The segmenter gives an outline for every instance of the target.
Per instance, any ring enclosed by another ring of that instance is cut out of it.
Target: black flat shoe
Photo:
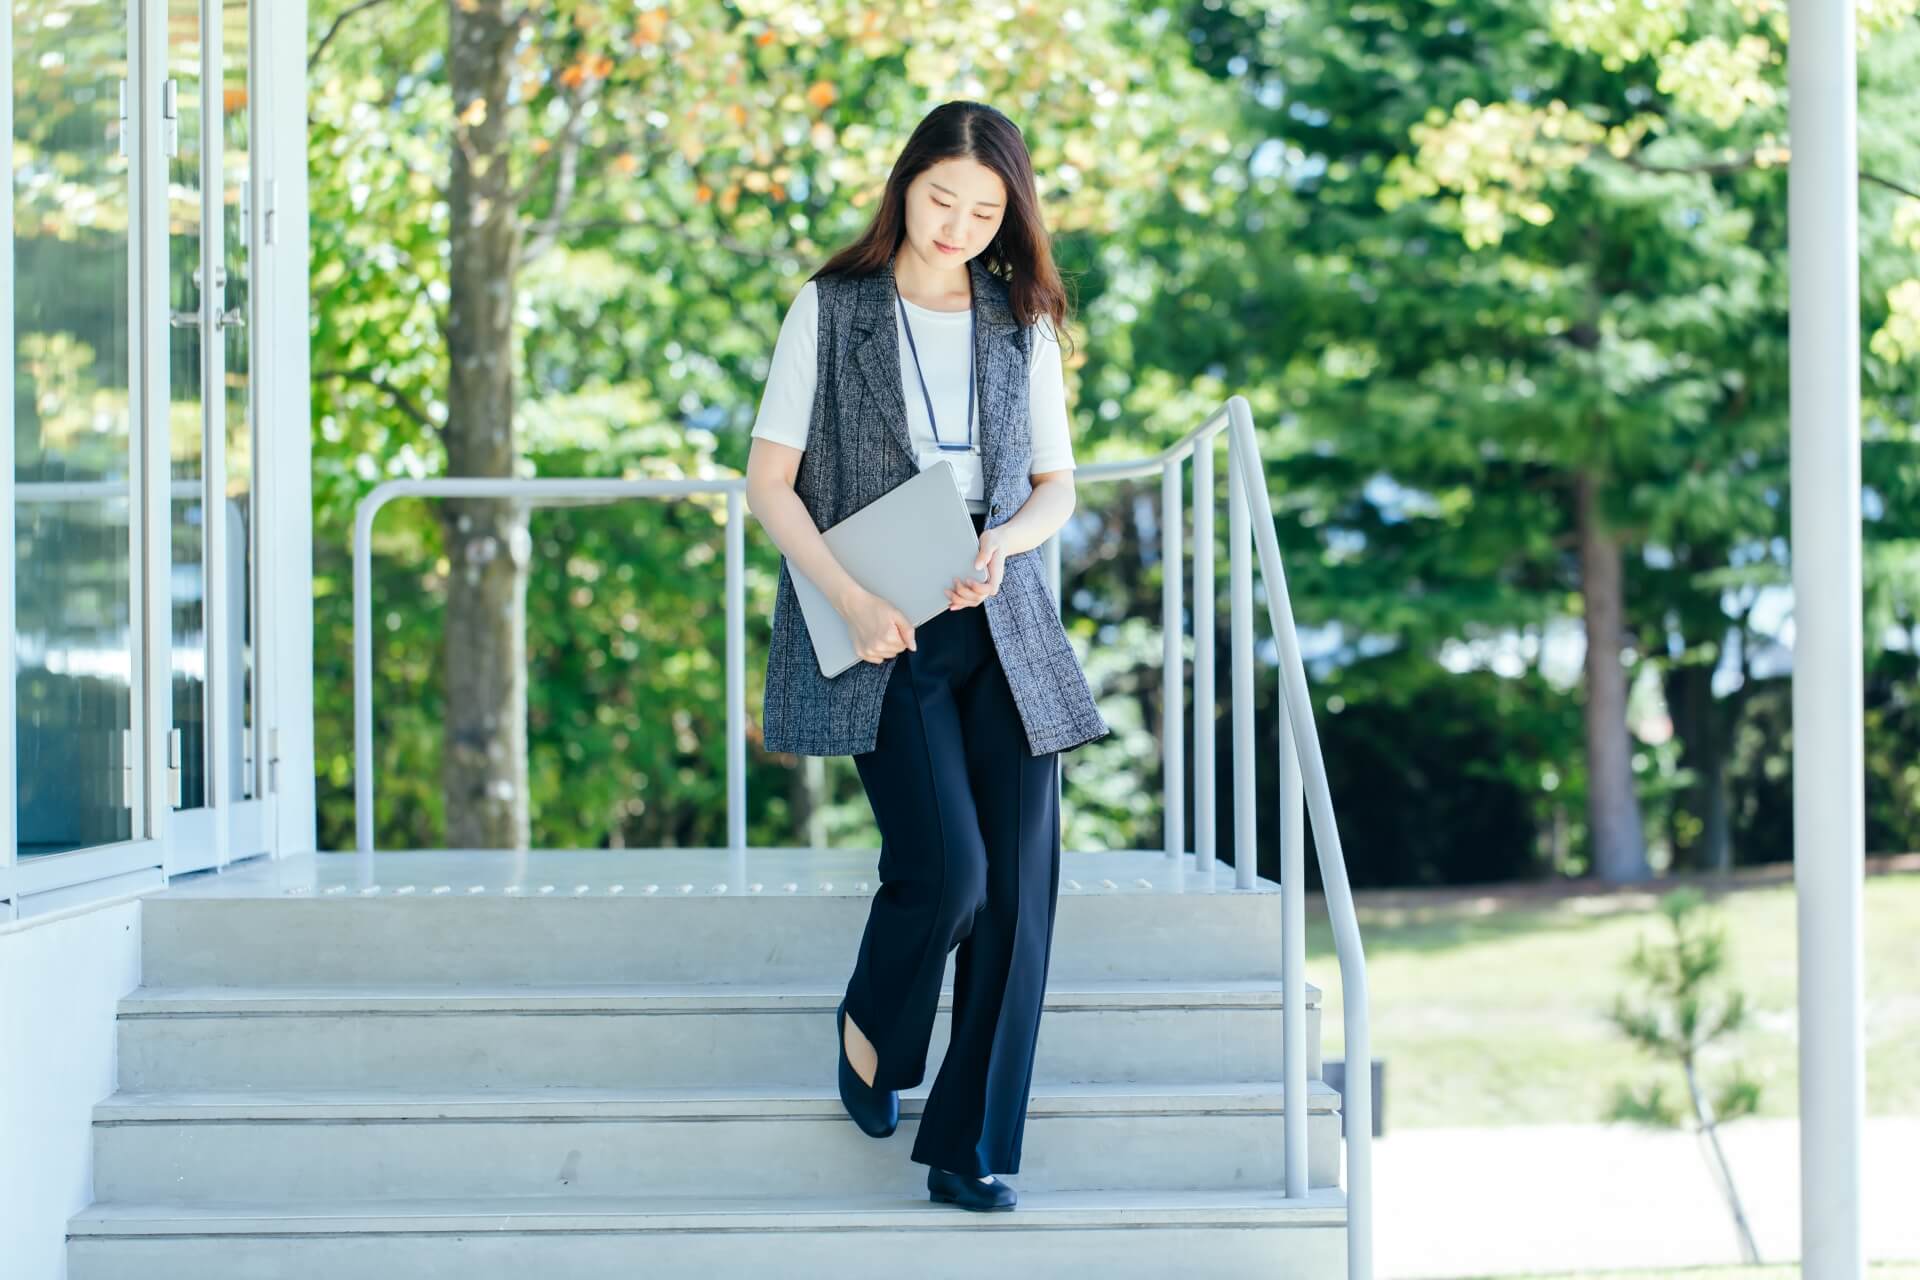
[[[863,1132],[874,1138],[883,1138],[892,1134],[897,1127],[899,1115],[898,1093],[894,1090],[879,1090],[865,1083],[856,1072],[846,1054],[844,1026],[845,1012],[843,1000],[836,1011],[836,1036],[838,1043],[838,1084],[840,1097],[847,1112]]]
[[[927,1182],[931,1200],[940,1203],[953,1203],[965,1209],[976,1211],[1012,1210],[1018,1200],[1014,1189],[996,1176],[989,1182],[982,1182],[976,1177],[930,1167]]]

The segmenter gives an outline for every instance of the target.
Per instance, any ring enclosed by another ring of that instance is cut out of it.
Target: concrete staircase
[[[861,1135],[837,1101],[833,1015],[856,949],[870,891],[713,893],[712,886],[503,892],[502,886],[330,887],[173,889],[143,902],[143,984],[118,1007],[119,1089],[95,1108],[95,1203],[68,1222],[72,1280],[369,1277],[498,1279],[533,1271],[585,1280],[619,1276],[964,1276],[992,1268],[1016,1277],[1343,1276],[1345,1255],[1337,1096],[1320,1078],[1318,993],[1309,987],[1309,1096],[1289,1100],[1281,1087],[1280,897],[1271,883],[1236,892],[1226,871],[1211,890],[1063,889],[1014,1213],[978,1215],[927,1201],[923,1167],[907,1160],[921,1104],[945,1048],[947,1015],[938,1017],[926,1082],[903,1095],[900,1130],[882,1142]],[[1312,1196],[1283,1199],[1281,1120],[1289,1104],[1308,1108]]]

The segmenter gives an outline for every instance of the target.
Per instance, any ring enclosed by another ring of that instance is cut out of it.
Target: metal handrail
[[[1342,1089],[1347,1173],[1347,1255],[1349,1280],[1370,1280],[1372,1272],[1371,1059],[1364,952],[1317,733],[1250,405],[1234,394],[1179,440],[1148,458],[1088,464],[1075,468],[1076,484],[1161,476],[1164,837],[1166,854],[1177,870],[1184,856],[1184,673],[1181,620],[1184,591],[1179,468],[1194,459],[1195,578],[1213,601],[1213,438],[1224,433],[1228,441],[1235,888],[1256,886],[1252,570],[1258,566],[1279,663],[1282,720],[1278,736],[1280,792],[1283,1030],[1283,1160],[1287,1198],[1304,1200],[1310,1193],[1306,1093],[1304,816],[1310,816],[1341,977],[1346,1073]],[[711,480],[505,479],[449,478],[388,481],[376,486],[358,505],[354,536],[355,787],[356,848],[363,857],[373,853],[371,536],[374,518],[388,501],[403,496],[522,498],[580,502],[636,497],[725,494],[729,857],[732,883],[745,880],[744,477]],[[1194,699],[1208,714],[1194,716],[1195,843],[1193,884],[1210,892],[1215,880],[1214,761],[1211,710],[1215,705],[1213,608],[1195,609]],[[1061,608],[1058,533],[1042,546],[1057,609]]]
[[[1243,500],[1249,503],[1273,637],[1279,652],[1280,682],[1286,714],[1281,741],[1291,741],[1295,760],[1282,756],[1282,804],[1298,804],[1302,793],[1311,822],[1342,983],[1343,1054],[1346,1064],[1341,1093],[1346,1135],[1348,1270],[1350,1280],[1370,1280],[1372,1272],[1371,1087],[1370,1033],[1364,951],[1307,683],[1249,402],[1235,394],[1226,403],[1230,428],[1230,458],[1246,462],[1236,470]],[[1291,1004],[1299,985],[1286,973],[1300,974],[1304,961],[1304,887],[1299,869],[1304,856],[1296,843],[1288,866],[1288,841],[1283,839],[1283,981],[1290,986],[1284,998]],[[1304,1088],[1304,1080],[1295,1080],[1293,1022],[1288,1023],[1286,1089]],[[1284,890],[1288,880],[1297,886],[1290,901]],[[1304,835],[1294,822],[1293,841]],[[1288,1165],[1293,1166],[1293,1149],[1289,1143]],[[1289,1171],[1289,1196],[1295,1195]]]
[[[1162,479],[1164,716],[1162,742],[1168,789],[1166,839],[1169,858],[1181,857],[1181,682],[1177,680],[1181,584],[1178,467],[1189,457],[1195,458],[1195,577],[1212,591],[1212,437],[1227,433],[1229,470],[1230,617],[1232,630],[1236,888],[1251,888],[1255,881],[1251,567],[1245,552],[1250,526],[1279,662],[1282,722],[1279,728],[1283,1004],[1284,1172],[1288,1199],[1305,1198],[1309,1192],[1307,1108],[1295,1102],[1306,1097],[1304,979],[1305,960],[1304,809],[1310,814],[1342,984],[1345,1073],[1342,1089],[1346,1152],[1348,1274],[1351,1280],[1370,1280],[1372,1274],[1371,1057],[1364,951],[1317,732],[1250,404],[1236,393],[1181,438],[1149,458],[1081,466],[1076,481],[1146,478],[1159,471]],[[1210,889],[1213,879],[1213,765],[1209,716],[1195,715],[1196,881]],[[1195,695],[1213,708],[1212,609],[1196,609]]]
[[[354,683],[356,852],[369,863],[374,850],[372,668],[371,536],[374,520],[387,502],[402,496],[520,498],[579,503],[622,498],[724,494],[726,499],[725,550],[725,590],[727,699],[727,793],[730,876],[733,883],[744,882],[746,849],[745,791],[744,477],[717,480],[558,478],[443,478],[390,480],[375,486],[357,505],[353,553]]]

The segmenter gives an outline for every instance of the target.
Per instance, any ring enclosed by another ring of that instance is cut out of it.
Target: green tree
[[[1760,1087],[1737,1067],[1722,1081],[1710,1088],[1703,1063],[1713,1043],[1738,1031],[1745,1024],[1746,1004],[1739,990],[1717,991],[1726,968],[1725,928],[1702,920],[1703,898],[1693,889],[1664,894],[1658,905],[1673,934],[1666,943],[1650,947],[1644,937],[1638,939],[1626,969],[1646,990],[1639,998],[1617,997],[1609,1018],[1626,1036],[1658,1060],[1679,1067],[1686,1096],[1677,1104],[1661,1082],[1616,1087],[1607,1118],[1657,1127],[1692,1129],[1708,1151],[1709,1165],[1733,1219],[1746,1262],[1758,1263],[1759,1255],[1718,1134],[1719,1127],[1756,1111]]]
[[[1383,563],[1399,574],[1403,603],[1428,613],[1396,633],[1409,643],[1443,644],[1533,629],[1573,612],[1585,627],[1585,789],[1592,868],[1611,881],[1649,873],[1637,780],[1659,766],[1628,729],[1634,670],[1655,659],[1671,664],[1684,759],[1708,796],[1692,802],[1724,830],[1724,810],[1711,804],[1738,709],[1688,686],[1745,661],[1744,631],[1758,593],[1786,582],[1783,10],[1773,4],[1661,4],[1625,10],[1568,3],[1426,4],[1360,11],[1307,4],[1281,20],[1246,21],[1259,46],[1277,163],[1290,173],[1304,215],[1284,230],[1301,256],[1292,271],[1310,359],[1297,401],[1306,456],[1288,469],[1322,495],[1323,537],[1367,584],[1341,598],[1370,597]],[[1871,371],[1875,417],[1910,414],[1916,369],[1906,358],[1905,283],[1920,267],[1891,231],[1907,198],[1880,181],[1869,186],[1862,224],[1871,266],[1863,320],[1881,357]],[[1878,147],[1904,109],[1886,92],[1912,58],[1916,29],[1910,5],[1883,5],[1869,15],[1862,75],[1867,167],[1882,173],[1912,145]]]
[[[1026,122],[1051,227],[1063,237],[1123,230],[1161,189],[1199,205],[1228,139],[1203,80],[1178,53],[1181,32],[1107,0],[1049,22],[1029,3],[1012,23],[998,10],[939,10],[917,3],[721,4],[629,9],[574,0],[520,8],[495,0],[341,2],[314,6],[314,86],[315,219],[316,369],[328,528],[344,531],[349,504],[385,474],[509,475],[566,468],[714,475],[739,462],[745,442],[715,434],[755,404],[778,319],[806,274],[859,227],[905,134],[933,102],[962,95],[997,102]],[[412,616],[382,640],[396,677],[430,692],[398,711],[410,725],[382,725],[383,775],[440,745],[439,796],[430,799],[418,774],[388,782],[391,821],[443,822],[450,847],[520,845],[528,840],[539,699],[555,696],[561,755],[620,738],[670,736],[677,768],[721,733],[640,723],[639,709],[577,697],[580,665],[557,653],[551,683],[528,689],[528,593],[536,544],[527,513],[511,502],[440,503],[427,530],[396,511],[384,546],[423,558],[405,576],[445,591],[440,662],[431,662]],[[663,627],[659,644],[719,649],[716,630],[704,642]],[[641,607],[671,611],[680,581]],[[604,583],[606,568],[587,555],[571,561]]]

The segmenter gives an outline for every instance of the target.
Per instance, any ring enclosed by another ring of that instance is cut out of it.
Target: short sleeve
[[[1032,441],[1031,474],[1074,469],[1075,463],[1071,446],[1061,348],[1050,322],[1044,326],[1036,322],[1031,328],[1030,385]]]
[[[818,303],[816,281],[810,280],[804,284],[787,311],[778,334],[754,426],[750,434],[801,450],[806,448],[817,379]]]

